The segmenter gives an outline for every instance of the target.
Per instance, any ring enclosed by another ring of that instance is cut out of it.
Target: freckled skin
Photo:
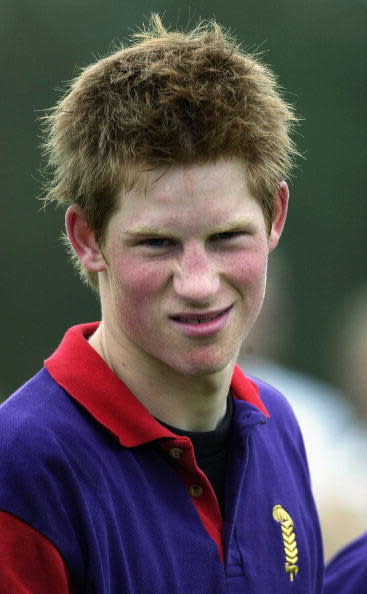
[[[108,263],[100,275],[100,288],[104,328],[130,362],[134,361],[137,369],[148,366],[152,373],[162,373],[162,364],[179,374],[196,376],[216,372],[234,364],[241,343],[251,328],[260,310],[264,295],[269,244],[262,209],[247,187],[244,169],[238,160],[222,160],[215,163],[185,167],[172,168],[156,181],[161,172],[151,172],[145,176],[146,193],[139,187],[120,196],[121,204],[108,225],[104,254]],[[199,337],[188,336],[173,324],[170,316],[184,312],[206,312],[225,308],[232,306],[226,327],[214,335]],[[141,242],[156,236],[130,236],[131,232],[143,226],[157,228],[167,245],[149,245]],[[241,221],[241,232],[229,237],[215,237],[222,226]]]

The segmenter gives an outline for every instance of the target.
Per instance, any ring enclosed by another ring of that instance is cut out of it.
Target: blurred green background
[[[39,368],[47,355],[55,348],[67,327],[75,323],[97,319],[99,315],[98,301],[79,281],[68,263],[59,237],[63,226],[63,212],[49,207],[45,213],[36,199],[41,191],[40,127],[37,118],[56,101],[65,82],[77,74],[77,70],[112,49],[114,43],[126,38],[153,11],[160,12],[167,26],[194,24],[199,17],[215,17],[251,49],[260,47],[264,54],[264,61],[273,67],[303,121],[296,141],[304,156],[291,184],[291,201],[289,217],[282,248],[289,267],[288,279],[295,324],[291,346],[279,356],[287,364],[321,377],[333,375],[326,366],[329,319],[350,290],[366,280],[366,170],[367,154],[366,131],[367,0],[234,0],[205,2],[81,0],[2,0],[0,5],[2,134],[1,139],[1,341],[0,396],[5,397]]]

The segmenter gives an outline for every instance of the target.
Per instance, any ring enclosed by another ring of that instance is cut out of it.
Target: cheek
[[[249,290],[253,287],[254,289],[258,288],[265,287],[266,274],[267,268],[267,251],[261,249],[253,250],[238,254],[233,259],[231,263],[231,272],[235,281],[245,289]]]
[[[111,282],[115,299],[115,305],[120,308],[134,309],[135,314],[134,317],[141,317],[145,310],[154,307],[154,297],[159,295],[164,287],[166,276],[164,272],[151,265],[143,265],[132,258],[119,258],[115,262],[111,276]]]
[[[126,259],[119,262],[118,266],[114,270],[114,274],[110,276],[111,285],[111,294],[112,308],[115,326],[121,330],[129,336],[131,340],[140,342],[146,338],[148,333],[148,329],[154,325],[154,313],[156,302],[153,295],[158,292],[158,284],[157,277],[151,271],[138,269],[134,262]]]
[[[242,301],[244,309],[243,312],[246,318],[246,325],[252,326],[260,312],[264,299],[266,284],[267,260],[267,251],[261,250],[255,250],[236,262],[236,269],[235,280],[238,290],[242,297]]]

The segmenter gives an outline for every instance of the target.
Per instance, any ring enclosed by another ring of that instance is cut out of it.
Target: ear
[[[82,208],[77,205],[72,205],[67,210],[65,216],[65,224],[68,237],[76,253],[80,260],[87,269],[93,272],[99,272],[107,268],[106,262],[99,246],[95,239],[94,233],[91,229],[86,221]]]
[[[271,231],[269,235],[268,242],[269,251],[274,250],[278,243],[282,234],[283,229],[286,219],[288,207],[289,191],[287,183],[283,180],[280,184],[279,189],[276,195],[274,203],[274,210],[272,226]]]

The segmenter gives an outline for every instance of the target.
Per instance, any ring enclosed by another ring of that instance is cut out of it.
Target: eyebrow
[[[132,236],[146,236],[150,235],[159,236],[164,236],[171,235],[172,231],[152,226],[137,226],[127,230],[123,231],[124,234]],[[239,220],[233,221],[220,225],[214,227],[212,232],[213,234],[239,230],[244,228],[248,228],[253,225],[249,219],[241,219]]]
[[[222,225],[218,225],[215,229],[214,233],[219,233],[235,231],[243,229],[247,229],[253,226],[253,223],[248,219],[241,219],[239,220],[233,221],[226,223]]]
[[[164,229],[151,226],[141,226],[125,230],[122,231],[123,235],[131,237],[142,237],[149,236],[160,237],[164,237],[171,236],[172,233]]]

